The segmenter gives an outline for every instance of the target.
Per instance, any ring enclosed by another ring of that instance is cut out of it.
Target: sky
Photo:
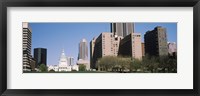
[[[74,57],[74,63],[76,63],[78,55],[78,46],[80,41],[84,38],[87,40],[88,46],[88,52],[89,52],[90,48],[89,46],[90,42],[94,37],[98,37],[102,32],[111,32],[110,23],[29,23],[29,27],[31,28],[32,32],[32,49],[31,51],[33,56],[33,52],[34,48],[47,48],[47,65],[58,65],[58,62],[63,48],[65,51],[65,55],[68,57]],[[156,26],[161,26],[166,28],[167,30],[167,36],[168,42],[176,42],[177,44],[177,23],[136,23],[138,22],[134,23],[135,32],[143,34],[142,35],[142,41],[144,41],[144,36],[145,32],[149,30],[153,30]],[[90,57],[90,53],[88,53],[89,57]]]

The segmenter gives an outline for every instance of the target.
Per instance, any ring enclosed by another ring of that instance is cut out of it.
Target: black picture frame
[[[199,89],[200,85],[199,80],[200,80],[199,71],[200,70],[198,57],[199,55],[199,40],[198,36],[200,36],[199,31],[200,33],[200,0],[1,0],[0,3],[0,30],[1,28],[0,35],[0,94],[3,96],[36,96],[34,95],[41,96],[77,96],[86,95],[91,96],[95,95],[100,96],[100,95],[119,96],[134,96],[132,95],[141,96],[161,96],[159,95],[166,96],[199,96]],[[108,89],[110,90],[102,89],[74,89],[60,90],[56,89],[48,90],[42,90],[36,89],[38,90],[25,89],[21,90],[17,89],[7,89],[7,7],[193,7],[193,25],[194,23],[193,30],[194,28],[193,37],[193,51],[194,57],[192,62],[194,67],[192,68],[194,69],[193,74],[193,89]]]

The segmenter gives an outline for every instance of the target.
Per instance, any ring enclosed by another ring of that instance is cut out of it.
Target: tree
[[[119,65],[121,69],[121,72],[125,72],[124,71],[129,69],[130,67],[130,58],[119,57],[118,59]]]
[[[45,64],[41,64],[39,67],[40,72],[47,72],[47,68]]]
[[[158,61],[158,57],[151,56],[151,57],[148,56],[144,58],[143,63],[145,67],[146,68],[148,68],[146,69],[152,72],[152,73],[157,71],[159,63]]]
[[[97,61],[97,64],[98,70],[103,71],[112,71],[112,70],[115,66],[117,62],[117,59],[119,59],[115,56],[105,56],[101,58]]]
[[[177,62],[176,58],[172,58],[168,56],[160,56],[159,59],[159,67],[163,69],[165,73],[165,69],[167,69],[167,72],[178,72],[176,71],[177,69]]]
[[[142,63],[141,61],[142,65],[141,63],[142,67],[143,72],[148,72],[147,69],[148,71],[148,66],[150,58],[151,57],[147,54],[145,54],[145,55],[142,59]]]
[[[86,65],[82,64],[79,64],[79,71],[86,71]]]
[[[138,69],[142,68],[142,64],[141,60],[137,59],[132,59],[131,63],[130,64],[130,68],[131,66],[130,70],[135,70],[137,72]]]
[[[52,69],[50,70],[48,71],[50,72],[56,72]]]
[[[161,70],[160,72],[165,72],[165,69],[168,68],[168,60],[169,60],[168,56],[159,56],[159,61],[158,59],[159,64],[160,65],[158,65]]]
[[[113,56],[105,56],[103,57],[99,59],[98,58],[97,64],[98,70],[103,71],[110,71],[121,72],[125,72],[130,71],[131,73],[132,69],[138,70],[137,69],[141,68],[142,64],[141,65],[141,60],[138,59],[137,58],[135,63],[131,61],[134,61],[130,58],[132,57]]]
[[[167,63],[168,63],[168,72],[177,72],[177,60],[175,59],[170,58]]]

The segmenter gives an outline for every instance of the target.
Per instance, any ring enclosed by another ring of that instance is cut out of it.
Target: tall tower
[[[79,54],[77,64],[79,65],[84,64],[86,66],[86,70],[89,70],[90,68],[90,63],[88,59],[88,47],[86,39],[82,39],[79,44]]]
[[[73,66],[74,64],[74,58],[72,57],[68,57],[68,64],[69,66]]]
[[[47,61],[46,63],[47,59],[47,49],[45,48],[34,48],[34,58],[36,62],[36,67],[40,66],[42,64],[47,65]]]
[[[111,23],[111,32],[115,34],[114,35],[125,37],[126,36],[133,32],[134,32],[134,24],[132,23]]]
[[[79,54],[78,59],[87,60],[88,58],[88,47],[86,39],[82,39],[80,43],[79,44]]]
[[[93,69],[95,69],[95,65],[93,64],[94,62],[93,57],[94,59],[94,51],[96,38],[93,38],[90,43],[90,67]]]
[[[30,30],[29,26],[27,22],[23,22],[22,24],[23,32],[23,71],[31,71],[31,63],[30,65],[31,61],[31,49],[32,35],[31,28]]]
[[[145,46],[145,54],[156,56],[168,55],[168,51],[167,40],[166,28],[160,27],[162,26],[158,26],[154,28],[155,29],[151,31],[147,31],[144,36]]]

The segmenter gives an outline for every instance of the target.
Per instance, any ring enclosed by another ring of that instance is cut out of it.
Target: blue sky
[[[89,47],[89,43],[92,39],[94,37],[98,37],[100,33],[105,32],[110,32],[110,23],[30,23],[29,26],[32,30],[32,55],[33,53],[33,49],[38,47],[47,48],[47,64],[50,65],[57,65],[62,49],[64,48],[66,56],[74,57],[76,63],[77,60],[78,54],[78,45],[80,41],[84,38],[87,40],[88,44],[88,49]],[[142,41],[144,40],[143,37],[144,33],[149,30],[153,30],[155,26],[161,26],[166,28],[167,30],[168,41],[173,42],[177,42],[177,23],[135,23],[135,32],[143,34],[142,35]],[[90,55],[89,53],[87,54]]]

